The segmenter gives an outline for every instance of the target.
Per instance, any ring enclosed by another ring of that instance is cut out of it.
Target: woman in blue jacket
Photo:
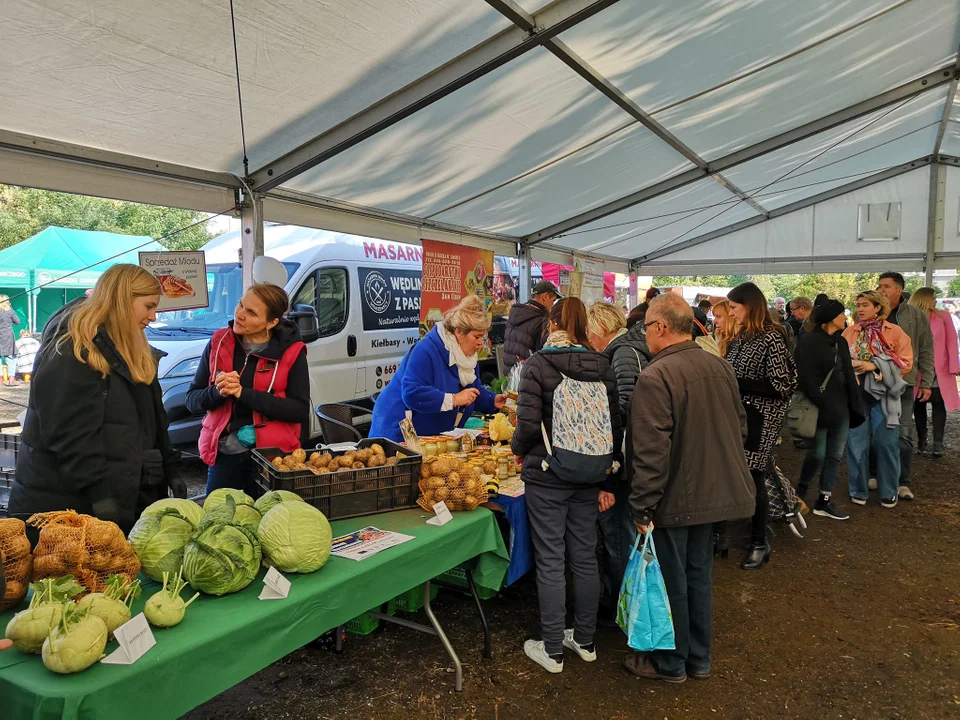
[[[478,378],[478,353],[483,348],[484,338],[490,325],[490,319],[479,297],[471,295],[466,297],[455,307],[445,313],[443,322],[438,324],[406,354],[395,375],[376,401],[370,436],[387,438],[398,442],[403,439],[398,425],[410,411],[413,425],[419,436],[438,435],[464,425],[475,410],[489,414],[504,406],[506,395],[497,395],[483,387]]]

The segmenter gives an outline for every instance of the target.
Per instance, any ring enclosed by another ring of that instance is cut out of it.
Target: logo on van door
[[[386,280],[380,272],[376,271],[370,271],[367,275],[364,282],[364,296],[368,307],[378,314],[381,314],[390,308],[391,294]]]
[[[414,328],[418,327],[419,320],[421,281],[420,271],[401,269],[359,267],[359,282],[362,293],[362,318],[364,331],[388,330]]]

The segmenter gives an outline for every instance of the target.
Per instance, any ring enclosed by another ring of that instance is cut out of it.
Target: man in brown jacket
[[[709,677],[712,611],[713,523],[752,516],[755,509],[755,488],[745,460],[743,444],[748,429],[734,372],[726,361],[701,349],[692,339],[693,310],[679,296],[667,294],[652,300],[645,319],[647,343],[655,356],[638,378],[628,421],[627,469],[631,483],[631,506],[639,534],[652,533],[672,611],[676,649],[627,656],[625,667],[636,676],[676,683]]]

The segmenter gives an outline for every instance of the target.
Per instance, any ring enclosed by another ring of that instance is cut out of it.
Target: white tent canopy
[[[960,60],[960,4],[954,0],[446,0],[340,2],[223,0],[24,0],[6,3],[0,48],[0,181],[217,212],[233,208],[241,191],[253,236],[264,219],[414,242],[429,238],[567,258],[574,252],[604,259],[612,269],[660,273],[861,269],[869,265],[920,270],[956,266],[960,255],[960,167],[960,108],[954,106]],[[886,239],[864,238],[863,214],[884,203],[884,223],[899,222]]]

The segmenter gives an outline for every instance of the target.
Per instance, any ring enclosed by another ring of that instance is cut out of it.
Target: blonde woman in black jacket
[[[527,640],[524,646],[525,653],[550,673],[560,673],[563,668],[563,648],[567,648],[589,663],[597,658],[594,645],[599,597],[599,581],[596,555],[597,533],[597,513],[608,510],[614,505],[614,496],[609,491],[608,474],[580,477],[577,484],[563,480],[550,468],[543,433],[554,438],[554,393],[565,379],[590,383],[602,383],[606,390],[611,435],[606,438],[613,449],[621,446],[623,434],[615,378],[608,358],[593,350],[587,336],[587,320],[584,305],[578,298],[560,299],[552,308],[549,317],[550,333],[542,350],[526,361],[521,376],[517,413],[517,427],[510,447],[522,465],[521,476],[525,483],[528,515],[536,561],[542,640]],[[574,629],[565,629],[566,609],[565,571],[568,559],[574,582]]]

